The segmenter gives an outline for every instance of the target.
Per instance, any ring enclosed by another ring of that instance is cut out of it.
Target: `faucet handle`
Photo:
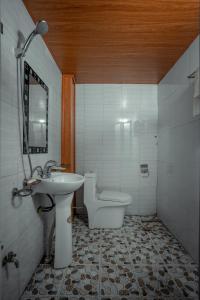
[[[51,171],[63,171],[66,169],[64,167],[60,166],[53,166],[49,169],[51,169]]]
[[[67,164],[61,164],[60,166],[64,168],[67,168],[71,166],[71,164],[69,163]]]
[[[65,171],[66,169],[66,168],[70,167],[70,164],[61,164],[58,166],[53,166],[51,167],[51,171]]]
[[[56,161],[54,160],[49,160],[45,163],[44,168],[44,169],[47,168],[49,164],[52,165],[56,165],[56,166],[60,164]]]

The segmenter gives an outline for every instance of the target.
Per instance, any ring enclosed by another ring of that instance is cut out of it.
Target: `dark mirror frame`
[[[27,132],[27,137],[29,141],[29,80],[30,74],[46,92],[46,146],[44,147],[37,147],[29,146],[29,153],[35,154],[48,153],[48,102],[49,90],[47,86],[46,85],[37,74],[25,60],[24,65],[24,93],[23,98],[24,104],[25,124]],[[25,133],[23,130],[23,154],[27,154],[27,152],[25,140]]]

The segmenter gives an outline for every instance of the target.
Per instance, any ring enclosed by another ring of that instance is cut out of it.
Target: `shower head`
[[[48,25],[46,21],[45,20],[41,20],[37,22],[36,25],[35,29],[33,30],[26,40],[23,47],[21,48],[16,48],[15,53],[17,58],[24,57],[32,41],[36,35],[40,35],[42,36],[48,32]]]
[[[46,34],[48,31],[48,25],[46,21],[44,20],[40,20],[40,21],[36,23],[36,27],[34,31],[35,31],[35,34],[39,34],[42,35]]]

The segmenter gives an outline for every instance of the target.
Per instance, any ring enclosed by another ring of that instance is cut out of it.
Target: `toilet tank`
[[[90,202],[95,200],[96,194],[96,174],[94,173],[85,173],[84,178],[85,176],[84,185],[84,203]]]

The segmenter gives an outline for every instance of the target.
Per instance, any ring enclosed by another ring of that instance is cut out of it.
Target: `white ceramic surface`
[[[36,193],[41,193],[57,195],[62,194],[67,194],[72,193],[78,189],[83,183],[84,181],[84,177],[80,175],[72,173],[68,173],[54,172],[56,173],[52,173],[50,178],[46,178],[44,179],[39,178],[40,181],[41,179],[41,182],[35,186],[33,186],[35,194]]]
[[[125,213],[125,208],[132,203],[132,199],[128,197],[125,201],[121,202],[112,200],[113,201],[105,200],[107,201],[98,199],[98,196],[96,192],[96,173],[85,173],[84,194],[84,203],[87,208],[89,224],[89,229],[98,228],[118,228],[122,227]]]
[[[64,268],[68,266],[72,261],[72,234],[71,211],[71,205],[73,197],[73,192],[80,188],[84,181],[84,177],[80,175],[72,173],[67,173],[55,172],[57,173],[52,173],[50,178],[44,179],[39,179],[42,181],[34,187],[34,193],[41,193],[50,194],[54,195],[54,200],[56,204],[56,215],[55,238],[55,251],[54,268]]]
[[[71,212],[71,205],[73,197],[73,193],[66,195],[59,195],[55,196],[56,202],[56,218],[55,239],[55,251],[54,268],[64,268],[71,264],[72,260],[72,233]]]
[[[17,269],[11,264],[8,277],[5,272],[2,272],[2,289],[3,299],[19,299],[44,253],[44,247],[43,232],[44,228],[41,216],[37,214],[34,203],[31,197],[28,197],[19,203],[19,199],[15,199],[16,207],[11,200],[11,192],[14,187],[21,189],[24,177],[20,151],[20,141],[18,129],[17,73],[17,66],[14,51],[17,44],[19,30],[26,38],[34,28],[35,26],[22,0],[0,0],[0,15],[1,21],[4,25],[4,34],[2,34],[0,39],[1,49],[0,59],[1,63],[0,104],[0,121],[1,125],[0,142],[0,238],[4,245],[4,253],[15,250],[20,261],[20,268]],[[32,155],[33,166],[42,165],[48,160],[53,159],[60,162],[61,128],[61,87],[62,75],[52,56],[41,37],[37,36],[32,43],[27,53],[26,60],[33,68],[49,88],[48,111],[49,136],[48,143],[48,153],[44,153]],[[26,154],[24,157],[27,176],[29,176],[28,162]]]
[[[157,85],[151,84],[76,84],[76,172],[82,174],[92,171],[97,174],[99,188],[107,190],[116,190],[128,193],[133,197],[134,201],[127,207],[126,214],[150,215],[156,213],[156,195],[157,171]],[[149,166],[149,177],[141,177],[139,165],[146,162]],[[76,196],[77,205],[83,208],[83,197],[81,191]],[[130,123],[120,125],[118,120],[126,120],[130,120]],[[79,213],[86,213],[83,209],[79,209]]]
[[[194,93],[193,81],[188,79],[188,75],[195,71],[199,66],[199,36],[190,46],[166,75],[158,85],[158,114],[159,118],[158,125],[158,162],[157,211],[159,217],[182,243],[187,250],[198,263],[199,252],[198,248],[199,233],[199,196],[200,136],[200,116],[193,117],[193,91]]]

